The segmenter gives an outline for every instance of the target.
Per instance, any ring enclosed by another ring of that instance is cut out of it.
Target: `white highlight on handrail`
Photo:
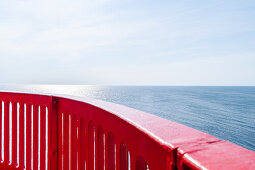
[[[41,149],[40,151],[41,148],[40,147],[41,133],[41,127],[40,129],[41,125],[41,108],[39,105],[38,110],[38,170],[40,170],[40,155]]]
[[[4,159],[4,101],[1,102],[2,106],[2,120],[1,135],[1,140],[2,138],[1,143],[1,160],[3,163]]]
[[[33,169],[33,140],[34,142],[33,138],[34,138],[33,131],[34,127],[33,129],[34,123],[33,119],[34,115],[33,117],[34,111],[33,113],[34,107],[35,106],[31,105],[31,169]]]
[[[19,152],[19,147],[20,139],[19,141],[20,131],[20,105],[18,101],[17,103],[17,166],[19,166],[19,154],[20,150]]]
[[[45,157],[46,161],[45,159],[46,169],[47,170],[48,170],[48,107],[46,107],[46,150],[45,155],[46,153]]]
[[[62,115],[61,119],[62,117],[62,125],[61,123],[62,127],[62,144],[61,148],[62,152],[61,159],[62,157],[62,170],[63,170],[64,166],[64,156],[63,152],[64,144],[64,114],[62,113],[61,117]]]
[[[184,153],[184,157],[185,157],[191,162],[195,164],[195,165],[203,170],[209,170],[203,166],[198,162],[191,157],[186,153],[185,155]]]
[[[26,136],[27,126],[26,127],[27,120],[27,115],[26,117],[27,109],[27,104],[24,104],[24,164],[25,170],[27,166],[26,163],[26,137],[27,135]]]
[[[9,102],[9,164],[13,163],[12,162],[12,102]]]

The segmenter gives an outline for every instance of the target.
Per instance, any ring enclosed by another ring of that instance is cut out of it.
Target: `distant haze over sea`
[[[0,85],[0,91],[28,92],[31,93],[51,93],[72,95],[98,99],[124,105],[153,114],[188,126],[210,134],[221,139],[226,140],[244,147],[255,151],[255,87],[221,86],[223,87],[209,86],[141,86],[98,86],[76,85]]]

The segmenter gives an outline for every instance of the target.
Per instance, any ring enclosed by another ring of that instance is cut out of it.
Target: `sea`
[[[156,115],[163,118],[168,119],[193,128],[210,134],[220,139],[230,141],[230,142],[251,150],[255,151],[255,87],[221,86],[102,86],[80,85],[10,85],[2,84],[0,87],[0,91],[24,92],[29,93],[45,93],[64,94],[78,96],[82,96],[120,104]]]

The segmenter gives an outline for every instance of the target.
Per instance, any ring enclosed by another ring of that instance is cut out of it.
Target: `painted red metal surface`
[[[197,169],[255,169],[255,152],[243,148],[225,141],[220,140],[207,134],[174,122],[137,110],[116,104],[95,100],[70,96],[41,95],[0,92],[0,127],[1,131],[0,140],[0,169],[34,169],[50,170],[61,169],[65,170],[69,169],[104,170],[144,170]]]

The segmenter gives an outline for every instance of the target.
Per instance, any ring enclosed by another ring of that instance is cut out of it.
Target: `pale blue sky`
[[[212,1],[198,0],[193,1],[189,0],[176,1],[164,0],[158,1],[140,0],[8,0],[0,0],[0,83],[13,83],[54,84],[87,84],[110,85],[255,85],[255,0],[240,1],[228,0],[216,0]]]

